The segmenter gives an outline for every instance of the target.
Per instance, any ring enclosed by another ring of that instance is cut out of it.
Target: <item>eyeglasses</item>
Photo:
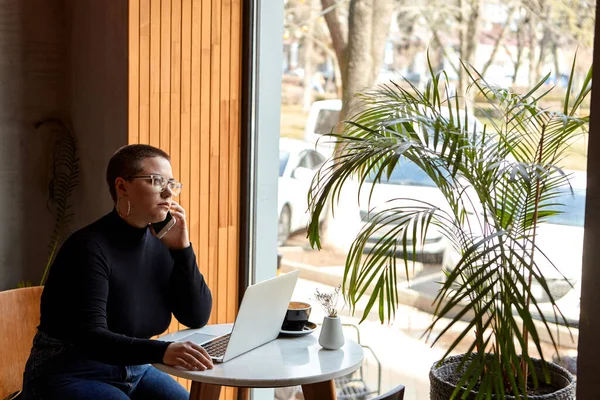
[[[168,187],[173,196],[178,196],[180,193],[183,185],[178,181],[174,179],[168,179],[160,175],[140,175],[136,176],[130,176],[125,179],[146,179],[151,180],[151,185],[153,190],[157,193],[161,193]]]

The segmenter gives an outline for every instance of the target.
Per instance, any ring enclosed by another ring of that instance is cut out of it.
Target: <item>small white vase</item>
[[[319,343],[324,349],[331,350],[336,350],[342,347],[345,341],[343,333],[341,321],[339,317],[331,317],[325,316],[324,318],[319,337]]]

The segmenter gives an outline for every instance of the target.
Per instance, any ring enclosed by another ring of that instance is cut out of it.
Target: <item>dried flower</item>
[[[338,312],[336,307],[339,295],[341,289],[341,285],[338,285],[333,292],[329,293],[320,292],[317,288],[315,291],[315,296],[316,300],[326,312],[328,317],[336,317]]]

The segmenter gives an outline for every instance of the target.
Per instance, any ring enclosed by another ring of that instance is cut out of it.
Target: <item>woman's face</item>
[[[172,199],[172,193],[168,184],[162,192],[157,192],[153,187],[153,183],[151,178],[142,178],[142,176],[154,175],[158,175],[168,179],[173,179],[172,169],[169,161],[161,157],[151,157],[142,160],[142,170],[135,175],[140,178],[126,180],[120,177],[115,182],[118,197],[122,197],[126,196],[126,199],[121,199],[118,212],[123,216],[127,215],[127,199],[129,200],[131,205],[130,215],[125,219],[132,225],[139,227],[144,227],[151,223],[159,222],[164,220],[170,208]]]

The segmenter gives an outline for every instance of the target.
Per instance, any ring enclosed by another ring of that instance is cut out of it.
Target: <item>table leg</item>
[[[328,381],[322,382],[304,385],[302,385],[302,389],[304,396],[305,400],[336,400],[336,392],[334,380],[330,380]]]
[[[215,385],[192,381],[191,388],[190,396],[190,400],[219,400],[221,389],[221,385]]]
[[[249,388],[239,387],[238,388],[237,400],[249,400],[249,394],[250,390]]]

